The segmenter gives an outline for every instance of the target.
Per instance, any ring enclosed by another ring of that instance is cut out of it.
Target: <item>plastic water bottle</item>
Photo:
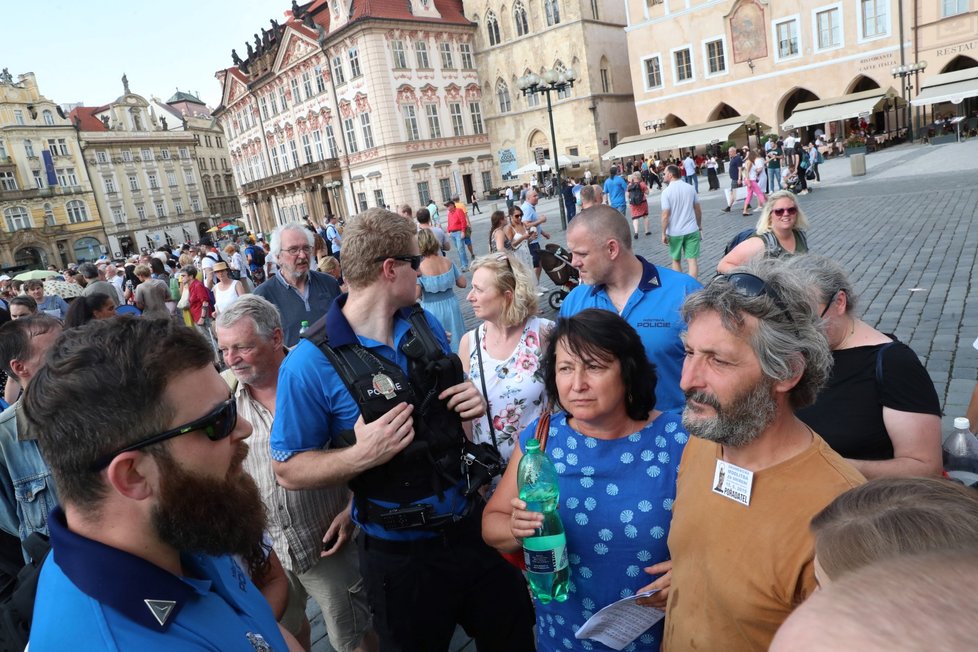
[[[952,479],[965,485],[978,489],[978,439],[970,431],[970,424],[967,418],[959,417],[954,420],[955,432],[949,437],[943,445],[943,464],[945,470]]]
[[[519,498],[527,503],[527,511],[538,512],[544,515],[543,524],[536,534],[523,540],[524,557],[531,592],[541,603],[546,604],[554,600],[561,602],[567,600],[569,575],[568,557],[565,532],[557,510],[559,495],[557,483],[557,473],[550,459],[539,447],[539,442],[534,438],[527,443],[525,455],[521,459],[518,469]]]
[[[302,337],[309,329],[310,323],[304,319],[300,324],[299,336]]]

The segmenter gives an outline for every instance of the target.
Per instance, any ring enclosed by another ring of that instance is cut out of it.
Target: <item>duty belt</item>
[[[460,520],[468,514],[470,505],[460,514],[436,514],[434,506],[429,503],[420,503],[400,506],[392,508],[379,506],[367,500],[361,517],[364,521],[377,523],[388,530],[394,531],[412,529],[437,530]]]

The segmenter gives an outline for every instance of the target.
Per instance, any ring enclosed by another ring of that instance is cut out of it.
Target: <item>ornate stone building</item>
[[[222,105],[214,112],[228,135],[233,166],[246,219],[252,228],[261,232],[306,216],[317,222],[330,213],[348,215],[375,206],[413,205],[484,191],[491,185],[491,164],[472,41],[474,27],[463,15],[460,0],[405,0],[399,3],[372,3],[361,0],[315,0],[301,6],[294,2],[281,25],[275,20],[248,44],[246,59],[232,51],[233,67],[216,73],[223,87]]]
[[[623,57],[625,15],[622,3],[596,0],[465,0],[466,16],[478,25],[475,41],[477,66],[482,82],[487,125],[495,158],[493,175],[495,183],[501,185],[512,178],[513,170],[534,162],[535,148],[542,147],[548,159],[555,148],[559,156],[588,158],[590,162],[563,172],[580,177],[588,167],[596,174],[602,166],[600,156],[616,145],[620,139],[638,133],[628,58]],[[522,97],[516,81],[527,73],[541,74],[546,69],[564,70],[572,68],[577,78],[573,87],[564,92],[552,94],[554,129],[558,146],[552,147],[546,98],[539,96]]]
[[[41,95],[33,72],[20,75],[15,79],[5,68],[0,75],[0,217],[0,265],[3,269],[18,268],[42,268],[52,264],[61,269],[69,263],[95,259],[103,254],[106,239],[76,133],[71,123],[55,103]]]
[[[108,104],[98,107],[77,107],[69,115],[76,127],[112,254],[129,255],[143,250],[197,240],[210,224],[196,162],[197,155],[194,135],[186,131],[170,131],[168,117],[159,115],[145,98],[130,91],[128,82],[123,75],[124,94]]]
[[[967,0],[946,0],[920,3],[903,0],[742,0],[691,3],[683,0],[627,0],[627,41],[639,124],[648,125],[649,137],[657,129],[696,125],[753,114],[776,131],[802,127],[837,135],[841,122],[860,117],[868,121],[873,131],[901,131],[906,125],[905,113],[896,107],[912,97],[930,77],[950,71],[978,66],[978,14]],[[913,90],[908,92],[903,79],[893,77],[893,68],[928,60],[927,70],[909,75]],[[820,109],[806,120],[793,115],[801,103]]]

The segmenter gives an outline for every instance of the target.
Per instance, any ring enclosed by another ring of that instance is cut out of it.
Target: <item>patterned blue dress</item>
[[[566,412],[553,414],[546,450],[559,473],[560,513],[566,532],[571,573],[568,600],[562,603],[536,604],[538,652],[556,652],[566,650],[611,650],[597,641],[575,639],[574,634],[595,612],[611,603],[635,593],[655,579],[644,572],[644,568],[669,558],[667,542],[676,488],[677,469],[688,435],[682,427],[680,414],[664,413],[640,431],[616,440],[595,439],[578,433],[568,425]],[[658,651],[662,640],[663,625],[661,621],[623,649],[627,651]],[[519,443],[524,454],[526,442],[535,434],[535,420],[522,433]]]

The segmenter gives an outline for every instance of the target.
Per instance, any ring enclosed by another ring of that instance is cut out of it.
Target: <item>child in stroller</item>
[[[800,194],[804,187],[796,166],[792,164],[789,168],[783,179],[784,188],[796,194]]]
[[[549,243],[540,253],[540,262],[542,268],[556,287],[548,296],[548,305],[555,310],[559,310],[564,299],[570,291],[579,285],[579,271],[571,265],[572,254],[557,244]]]

